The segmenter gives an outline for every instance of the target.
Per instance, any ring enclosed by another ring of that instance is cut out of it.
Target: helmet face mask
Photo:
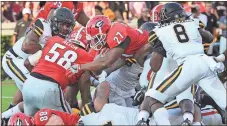
[[[94,49],[95,50],[100,50],[105,46],[106,42],[106,34],[98,34],[92,37],[91,36],[87,38],[90,40],[90,47]]]

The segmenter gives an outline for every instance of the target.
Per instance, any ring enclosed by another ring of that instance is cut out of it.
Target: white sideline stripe
[[[1,98],[6,99],[12,99],[13,97],[6,96],[2,96]]]

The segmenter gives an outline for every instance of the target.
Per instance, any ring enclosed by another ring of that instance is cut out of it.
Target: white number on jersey
[[[53,56],[51,57],[48,55],[45,56],[45,60],[49,61],[50,62],[57,62],[58,65],[59,65],[65,68],[66,69],[68,69],[71,65],[72,63],[76,61],[77,57],[77,53],[76,53],[73,51],[69,50],[65,52],[63,57],[62,57],[57,61],[57,59],[58,59],[60,55],[59,52],[55,51],[59,48],[60,49],[65,49],[65,46],[62,45],[58,43],[55,43],[54,45],[49,52],[51,54],[53,54]]]
[[[121,40],[123,38],[124,38],[120,32],[117,32],[114,38],[115,41],[119,44],[123,41],[119,40],[119,36]]]
[[[180,24],[178,24],[173,27],[176,34],[177,38],[179,42],[184,43],[189,41],[188,35],[186,33],[184,26]]]
[[[59,2],[54,2],[54,5],[57,5],[59,9],[62,5],[62,2],[57,1]]]
[[[40,121],[44,121],[48,119],[47,114],[47,112],[40,112]]]

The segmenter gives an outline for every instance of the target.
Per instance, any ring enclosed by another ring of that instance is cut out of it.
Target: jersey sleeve
[[[113,24],[107,36],[107,43],[110,49],[117,47],[117,46],[123,42],[124,42],[124,41],[128,35],[127,30],[127,28],[128,26],[124,24],[120,23],[117,23]]]
[[[37,19],[33,24],[31,29],[33,29],[31,30],[39,36],[39,37],[43,34],[44,28],[42,21],[39,19]]]
[[[158,38],[157,34],[153,31],[152,30],[149,34],[148,42],[152,45],[153,45],[157,42]]]

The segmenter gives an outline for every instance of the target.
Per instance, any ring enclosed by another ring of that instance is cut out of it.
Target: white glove
[[[105,71],[101,71],[103,72],[99,75],[98,76],[99,83],[103,82],[104,81],[105,81],[106,76],[107,78],[107,73]]]

